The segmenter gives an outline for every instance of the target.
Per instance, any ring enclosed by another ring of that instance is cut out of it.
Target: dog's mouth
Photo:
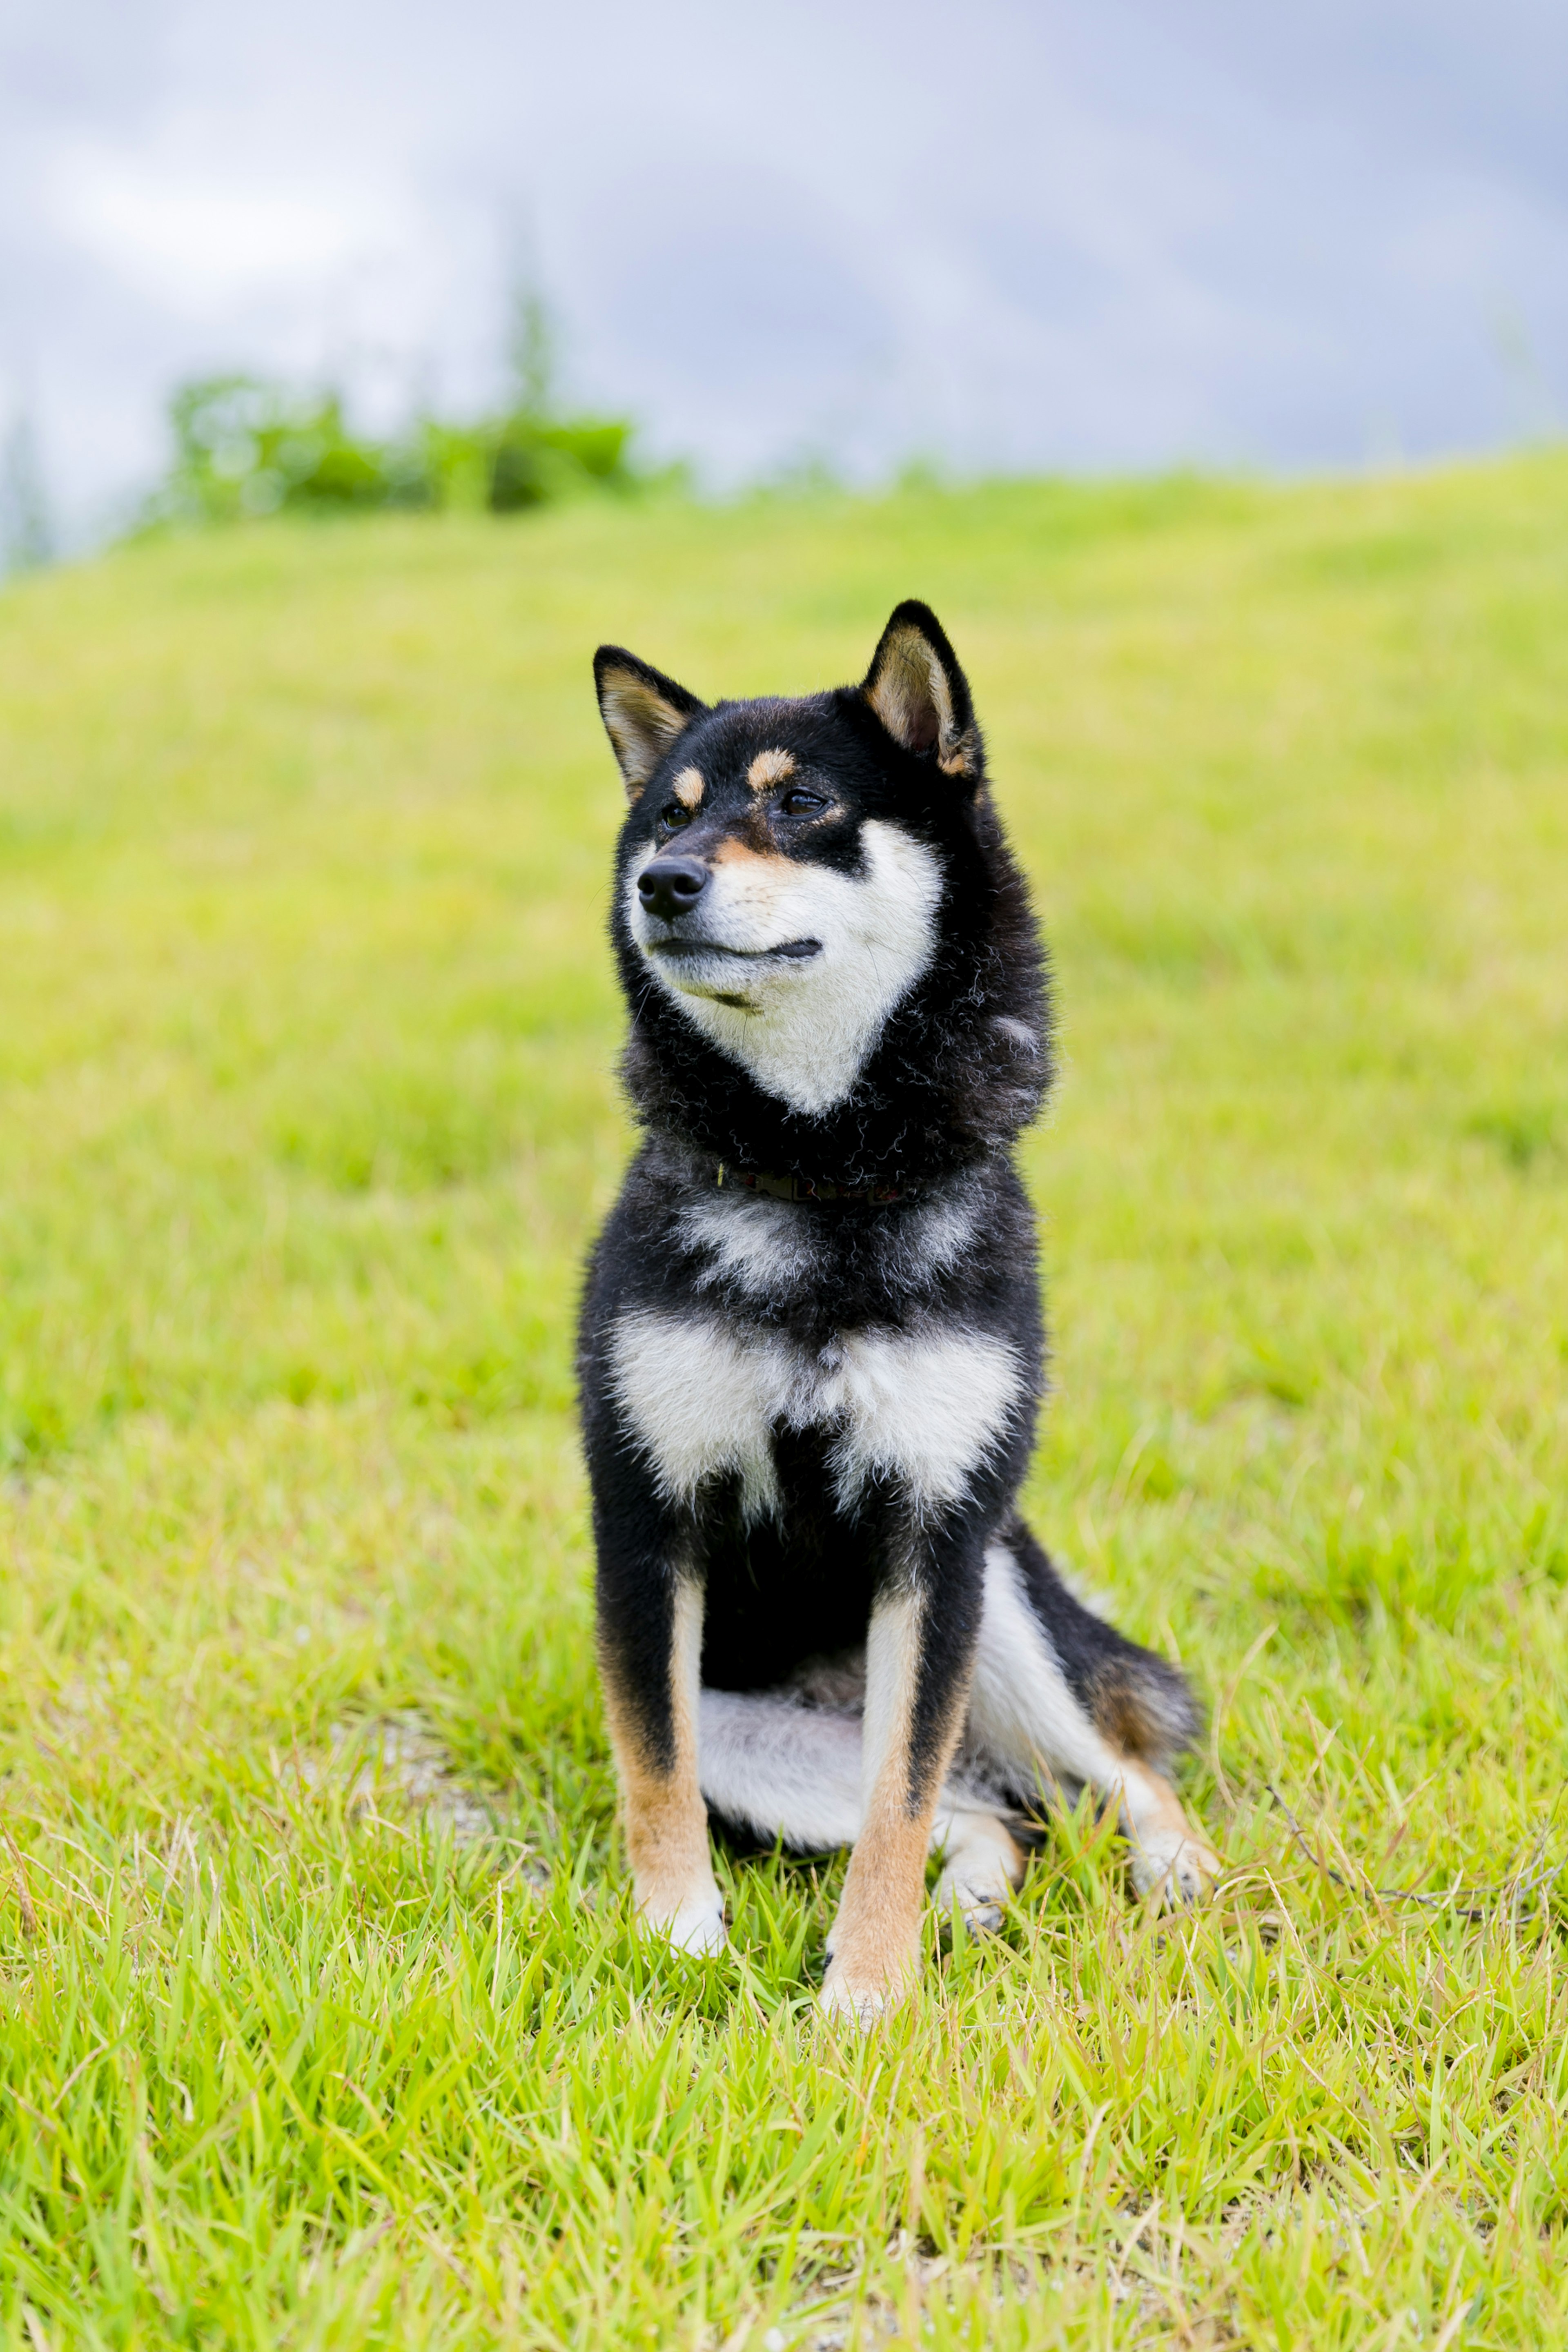
[[[795,940],[759,949],[742,949],[708,940],[672,937],[646,943],[647,953],[679,960],[721,959],[742,963],[756,963],[777,960],[805,961],[821,953],[821,942],[814,939]]]

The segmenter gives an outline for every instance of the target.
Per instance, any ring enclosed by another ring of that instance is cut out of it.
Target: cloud
[[[1568,17],[1538,0],[1191,0],[1177,18],[1154,0],[973,0],[959,16],[937,0],[800,0],[788,11],[737,11],[717,0],[569,11],[513,0],[276,0],[262,13],[184,0],[16,0],[0,36],[0,368],[30,383],[53,468],[83,515],[155,461],[160,398],[180,374],[232,363],[339,375],[393,406],[417,383],[451,404],[491,398],[500,380],[507,287],[523,266],[540,273],[564,319],[570,372],[582,396],[637,412],[658,449],[691,453],[721,481],[817,453],[871,476],[915,450],[970,467],[1345,463],[1394,441],[1413,454],[1490,443],[1568,400],[1568,161],[1555,96],[1568,65]]]
[[[386,193],[358,185],[237,184],[216,174],[172,169],[156,158],[70,145],[50,159],[45,194],[61,233],[124,279],[171,308],[196,314],[242,308],[258,293],[290,288],[307,295],[357,264],[396,248],[416,231]]]

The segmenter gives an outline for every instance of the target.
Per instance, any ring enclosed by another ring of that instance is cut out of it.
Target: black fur
[[[1189,1738],[1195,1717],[1182,1676],[1078,1604],[1015,1514],[1046,1381],[1033,1217],[1011,1150],[1041,1105],[1052,1075],[1047,963],[1026,894],[992,802],[967,684],[933,615],[913,603],[898,608],[864,684],[795,698],[704,704],[619,647],[600,648],[595,672],[632,799],[617,855],[610,932],[631,1016],[623,1076],[644,1139],[590,1265],[581,1321],[580,1381],[594,1506],[602,1652],[633,1707],[648,1762],[667,1767],[674,1754],[668,1654],[675,1580],[692,1576],[705,1587],[703,1682],[731,1691],[777,1686],[807,1658],[862,1643],[875,1594],[891,1580],[913,1580],[927,1600],[910,1802],[927,1790],[973,1649],[986,1545],[1002,1536],[1013,1546],[1029,1601],[1076,1696],[1134,1753],[1165,1759]],[[843,1099],[809,1114],[775,1097],[698,1027],[651,971],[627,919],[630,877],[665,807],[680,856],[710,861],[727,844],[856,877],[865,869],[860,827],[877,818],[926,845],[942,875],[934,954],[884,1027]],[[619,1319],[637,1311],[710,1320],[818,1356],[847,1331],[978,1333],[1012,1348],[1024,1372],[1018,1396],[958,1501],[913,1516],[896,1482],[872,1477],[847,1509],[836,1496],[824,1428],[774,1428],[773,1450],[781,1508],[746,1523],[736,1474],[714,1476],[688,1503],[668,1503],[616,1389],[612,1347]],[[805,1202],[788,1208],[800,1265],[763,1288],[726,1268],[691,1232],[691,1211],[713,1199],[719,1165],[897,1198]],[[795,835],[784,803],[763,804],[747,772],[763,751],[788,752],[801,779],[828,779],[839,814]],[[873,706],[879,667],[911,641],[941,667],[935,700],[919,699],[900,740]],[[931,1254],[932,1222],[951,1213],[970,1234],[957,1255]],[[706,786],[696,814],[669,799],[677,778],[695,768]]]

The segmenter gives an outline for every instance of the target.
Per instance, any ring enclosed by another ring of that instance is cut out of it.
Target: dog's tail
[[[1071,1590],[1023,1519],[1016,1515],[1002,1539],[1015,1559],[1027,1600],[1047,1638],[1074,1696],[1112,1747],[1163,1773],[1196,1738],[1203,1727],[1203,1713],[1183,1673],[1170,1663],[1127,1638],[1081,1601]]]

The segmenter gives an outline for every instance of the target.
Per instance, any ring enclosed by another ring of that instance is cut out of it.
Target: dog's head
[[[850,1096],[893,1017],[931,971],[981,853],[975,817],[984,765],[968,685],[942,630],[926,605],[909,601],[893,612],[861,685],[804,698],[706,704],[621,647],[601,646],[595,663],[600,709],[631,801],[619,854],[615,925],[625,962],[650,977],[658,993],[767,1095],[796,1113],[819,1118]]]

